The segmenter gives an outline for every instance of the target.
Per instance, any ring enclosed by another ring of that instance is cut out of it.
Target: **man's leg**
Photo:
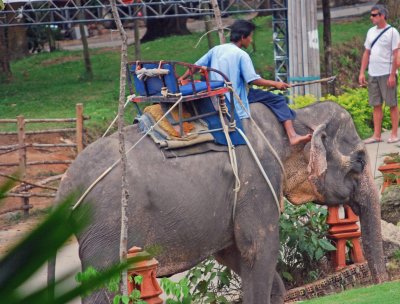
[[[283,125],[285,129],[289,139],[291,145],[295,145],[303,142],[307,142],[311,140],[312,136],[311,134],[303,135],[298,135],[294,129],[292,120],[287,120],[283,122]]]
[[[378,105],[373,107],[373,115],[374,131],[373,138],[379,140],[381,139],[381,130],[382,120],[383,116],[382,105]]]
[[[392,125],[391,139],[397,139],[398,134],[399,116],[399,111],[398,106],[395,106],[390,108],[390,112]]]

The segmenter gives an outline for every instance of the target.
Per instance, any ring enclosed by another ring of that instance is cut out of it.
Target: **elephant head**
[[[370,162],[364,145],[358,135],[350,115],[342,108],[336,104],[329,102],[324,102],[298,111],[298,127],[313,130],[313,139],[298,153],[292,153],[285,165],[290,174],[287,174],[288,178],[285,190],[285,194],[289,201],[295,204],[300,204],[310,201],[327,205],[348,204],[356,214],[360,216],[361,227],[364,252],[374,279],[377,282],[385,281],[387,277],[383,256],[380,219],[380,203],[377,188],[374,182],[370,167]]]

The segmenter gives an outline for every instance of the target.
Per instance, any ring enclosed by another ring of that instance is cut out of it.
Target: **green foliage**
[[[165,302],[168,304],[188,304],[192,302],[192,297],[189,292],[189,280],[186,278],[181,279],[179,282],[175,282],[167,278],[162,278],[160,281],[161,288],[163,289],[164,293],[171,297]]]
[[[23,295],[18,292],[19,287],[39,269],[43,264],[53,257],[58,249],[74,234],[83,228],[88,219],[81,216],[79,223],[73,221],[70,215],[70,207],[74,199],[73,195],[55,208],[47,218],[23,240],[5,256],[0,260],[0,298],[3,303],[11,304],[30,303],[46,304],[47,303],[65,303],[92,290],[114,275],[120,272],[127,265],[118,265],[107,270],[95,276],[89,281],[70,289],[56,295],[54,299],[50,296],[52,290],[64,282],[69,276],[60,279],[48,287],[41,287],[34,291],[28,295]],[[0,197],[3,197],[4,193],[10,187],[9,183],[6,187],[1,187],[0,193]]]
[[[0,0],[0,10],[4,10],[5,6],[3,0]]]
[[[231,303],[240,298],[241,292],[241,286],[240,279],[237,275],[227,268],[217,263],[213,258],[209,258],[190,270],[186,276],[177,283],[165,278],[161,279],[161,286],[166,294],[173,297],[167,300],[167,304],[206,303]]]
[[[110,292],[110,297],[109,301],[111,304],[111,296],[112,298],[112,304],[130,304],[146,304],[146,302],[140,299],[141,294],[139,289],[135,289],[128,295],[123,295],[119,293],[121,278],[120,274],[117,274],[109,278],[109,280],[105,282],[101,285],[97,286],[96,290],[102,288],[106,288]],[[90,266],[83,272],[79,272],[75,277],[76,281],[82,283],[86,282],[90,282],[94,278],[99,275],[99,272],[94,268]],[[133,278],[131,277],[127,278],[132,282],[132,281],[137,285],[141,285],[143,281],[143,277],[139,275]],[[91,293],[87,293],[83,296],[86,296]],[[93,290],[89,292],[93,292]]]
[[[398,262],[400,262],[400,249],[396,250],[393,254],[393,258]]]
[[[318,279],[321,274],[321,265],[320,260],[328,252],[336,249],[326,238],[328,227],[326,223],[327,209],[312,203],[308,203],[300,206],[296,206],[286,203],[285,210],[280,219],[280,242],[281,244],[280,257],[278,264],[278,271],[281,273],[287,286],[297,286],[310,281]]]

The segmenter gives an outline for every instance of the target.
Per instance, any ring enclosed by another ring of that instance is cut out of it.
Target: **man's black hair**
[[[247,37],[255,30],[255,26],[252,22],[245,20],[236,20],[230,28],[231,30],[230,37],[230,41],[233,42],[238,42],[242,37],[246,38]]]

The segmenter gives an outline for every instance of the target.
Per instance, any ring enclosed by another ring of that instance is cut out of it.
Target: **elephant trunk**
[[[360,186],[355,196],[355,209],[356,213],[359,213],[361,225],[362,239],[364,253],[368,263],[373,279],[375,283],[381,283],[388,280],[384,259],[381,229],[381,210],[378,192],[371,173],[369,162],[367,163],[360,178]]]

